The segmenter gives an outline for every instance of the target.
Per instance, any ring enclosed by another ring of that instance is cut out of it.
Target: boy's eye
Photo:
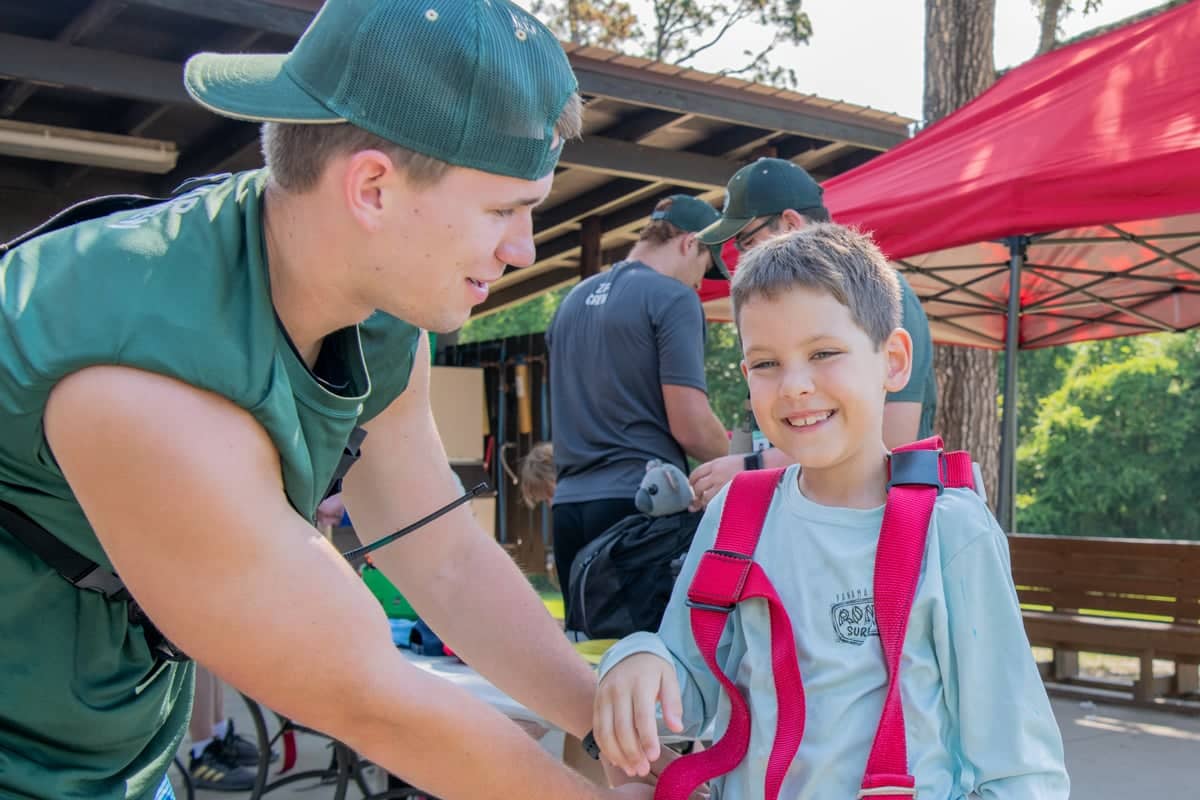
[[[839,354],[839,351],[833,350],[822,350],[812,354],[812,359],[817,360],[824,360],[830,358]]]
[[[493,211],[496,216],[504,218],[512,216],[515,212],[515,210],[510,208],[505,209],[497,209]]]
[[[758,370],[776,366],[778,362],[774,360],[759,360],[751,363],[749,367],[752,370]]]

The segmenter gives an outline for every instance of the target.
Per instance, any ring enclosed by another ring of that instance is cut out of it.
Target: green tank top
[[[286,495],[298,513],[312,520],[352,429],[384,409],[407,385],[421,331],[384,313],[327,337],[321,357],[337,363],[348,384],[336,393],[323,386],[300,360],[276,318],[270,295],[261,226],[265,173],[249,172],[197,187],[162,204],[79,223],[20,244],[0,261],[0,498],[16,506],[77,551],[103,566],[111,567],[55,461],[44,437],[43,416],[48,393],[62,377],[93,364],[123,365],[163,374],[224,396],[255,416],[279,450]],[[155,663],[140,627],[128,623],[125,605],[76,588],[0,529],[0,797],[130,800],[153,797],[186,729],[194,680],[191,665]]]

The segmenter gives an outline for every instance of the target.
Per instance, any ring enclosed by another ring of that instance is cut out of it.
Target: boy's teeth
[[[830,417],[832,412],[826,412],[819,414],[802,417],[792,417],[788,418],[788,423],[795,427],[805,427],[825,420]]]

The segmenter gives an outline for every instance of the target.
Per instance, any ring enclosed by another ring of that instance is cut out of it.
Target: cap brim
[[[720,245],[736,236],[752,221],[755,217],[738,218],[723,217],[716,222],[700,231],[697,235],[699,240],[703,243],[711,246]]]
[[[703,277],[709,280],[730,280],[730,274],[721,254],[722,249],[721,245],[708,245],[712,258],[712,265]]]
[[[267,122],[337,123],[344,120],[316,100],[291,78],[284,68],[286,54],[226,54],[200,53],[189,59],[185,66],[184,79],[186,89],[199,104],[223,116],[252,121]]]

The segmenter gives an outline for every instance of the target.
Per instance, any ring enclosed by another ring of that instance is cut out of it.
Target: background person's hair
[[[756,297],[772,299],[789,290],[800,288],[824,291],[848,308],[855,323],[866,332],[877,349],[901,323],[901,292],[898,276],[869,236],[854,229],[832,223],[819,223],[773,239],[751,250],[740,262],[731,282],[731,296],[735,319],[740,324],[741,310],[747,302]]]
[[[335,157],[364,150],[378,150],[388,155],[396,166],[405,172],[410,185],[421,187],[436,184],[451,166],[446,162],[415,152],[349,123],[316,124],[268,122],[262,125],[261,140],[263,159],[275,182],[285,190],[298,193],[313,189],[330,160]],[[574,94],[567,102],[555,126],[555,134],[564,141],[578,138],[582,129],[582,102],[579,94]]]
[[[527,507],[534,508],[539,502],[549,502],[553,499],[556,483],[556,473],[553,457],[553,448],[551,442],[538,442],[521,460],[519,468],[519,487],[522,498]]]

